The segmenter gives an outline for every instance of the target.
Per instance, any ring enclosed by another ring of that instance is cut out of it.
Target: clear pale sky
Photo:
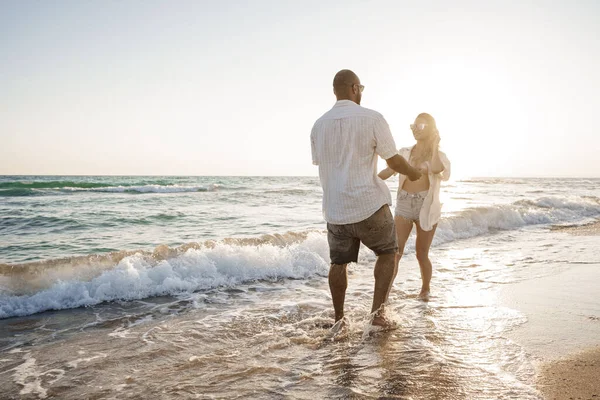
[[[600,176],[600,137],[594,117],[600,112],[600,11],[599,1],[213,1],[48,1],[8,0],[0,1],[0,174],[282,175],[317,175],[317,168],[311,165],[309,134],[314,121],[334,104],[331,79],[340,68],[354,69],[366,87],[361,105],[380,111],[388,121],[399,148],[414,143],[408,126],[419,112],[430,112],[437,120],[443,148],[452,160],[454,176]]]

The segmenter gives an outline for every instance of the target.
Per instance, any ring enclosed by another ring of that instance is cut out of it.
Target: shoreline
[[[545,399],[552,400],[589,399],[600,399],[600,346],[596,346],[560,359],[544,363],[541,368],[538,376],[537,383],[538,388],[543,395]]]
[[[530,351],[536,361],[536,386],[543,398],[549,400],[600,399],[600,339],[600,310],[590,293],[594,292],[600,264],[594,261],[571,259],[570,267],[552,275],[536,278],[536,284],[532,286],[530,282],[522,282],[505,291],[505,299],[515,308],[527,314],[528,323],[512,333],[511,337]],[[600,219],[583,225],[552,226],[550,231],[579,237],[581,246],[594,246],[596,240],[600,235]],[[572,244],[573,238],[567,241]]]
[[[551,227],[551,231],[561,232],[565,232],[577,236],[596,236],[600,235],[600,220],[596,220],[596,221],[582,225],[575,225],[555,226]]]

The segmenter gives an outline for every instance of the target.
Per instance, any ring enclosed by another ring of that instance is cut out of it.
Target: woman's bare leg
[[[432,275],[432,264],[429,258],[429,250],[437,227],[437,223],[430,231],[424,231],[417,222],[416,251],[416,256],[420,267],[422,282],[422,287],[419,297],[427,302],[430,291],[430,283]]]

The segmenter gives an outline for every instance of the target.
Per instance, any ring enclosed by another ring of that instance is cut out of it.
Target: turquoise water
[[[189,242],[230,237],[249,237],[288,231],[298,231],[323,227],[320,209],[320,186],[316,178],[205,177],[10,177],[0,177],[0,234],[3,238],[0,248],[0,263],[19,263],[79,255],[103,253],[122,250],[149,249],[162,244],[173,246]]]
[[[322,191],[317,177],[157,177],[1,176],[0,181],[0,263],[19,263],[126,250],[150,250],[160,245],[179,246],[187,243],[228,238],[245,238],[325,228],[321,213]],[[541,218],[524,221],[523,224],[579,221],[598,212],[597,203],[600,180],[582,179],[495,179],[466,180],[447,184],[442,194],[444,216],[460,219],[474,217],[467,222],[466,232],[448,232],[447,240],[475,234],[473,224],[482,223],[481,232],[503,226],[503,217],[508,227],[520,224],[506,207],[521,214],[533,213]],[[395,195],[395,179],[388,182]]]

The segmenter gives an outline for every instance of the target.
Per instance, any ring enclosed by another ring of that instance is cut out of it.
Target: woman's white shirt
[[[440,201],[440,191],[441,181],[445,181],[449,180],[451,173],[451,164],[444,152],[439,151],[440,160],[445,169],[441,172],[436,174],[432,173],[430,166],[428,162],[428,175],[430,184],[428,192],[420,212],[419,219],[419,223],[422,229],[429,232],[439,220],[441,216],[441,210],[442,204]],[[401,148],[397,153],[408,161],[412,150],[414,146]],[[398,185],[398,194],[401,190],[407,176],[400,173]],[[394,170],[394,175],[397,174]]]

